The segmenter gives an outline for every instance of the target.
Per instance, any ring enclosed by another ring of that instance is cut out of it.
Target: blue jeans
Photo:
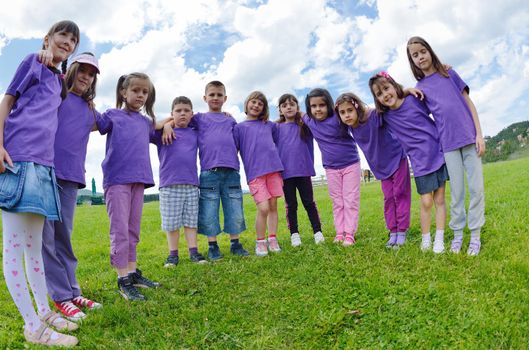
[[[223,231],[229,234],[238,234],[246,229],[244,218],[242,192],[240,182],[240,175],[235,169],[227,168],[216,168],[206,171],[202,171],[200,175],[199,219],[198,220],[198,233],[208,236],[216,236]],[[221,201],[224,217],[224,230],[221,230],[220,224],[219,211]]]

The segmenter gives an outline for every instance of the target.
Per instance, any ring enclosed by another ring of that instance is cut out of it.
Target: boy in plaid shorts
[[[184,233],[188,246],[191,261],[197,263],[206,263],[205,259],[197,250],[197,228],[198,220],[199,184],[197,172],[197,163],[198,135],[197,131],[189,126],[193,113],[191,100],[183,95],[174,99],[171,110],[174,126],[173,131],[176,137],[171,144],[162,144],[162,131],[155,131],[153,141],[157,146],[160,165],[160,208],[162,223],[162,229],[167,232],[167,237],[169,249],[169,255],[165,263],[164,267],[172,267],[177,265],[179,261],[178,248],[180,228],[184,226]]]

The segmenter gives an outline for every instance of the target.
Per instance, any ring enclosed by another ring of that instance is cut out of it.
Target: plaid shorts
[[[162,223],[162,230],[167,231],[174,231],[183,226],[191,228],[197,228],[198,222],[198,213],[199,191],[198,187],[193,185],[184,185],[180,184],[161,188],[159,197],[160,201],[160,208]]]

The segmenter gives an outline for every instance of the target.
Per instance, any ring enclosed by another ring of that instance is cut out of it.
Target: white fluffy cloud
[[[451,64],[470,85],[471,95],[478,109],[485,134],[494,134],[506,125],[505,120],[514,120],[512,113],[522,110],[520,100],[529,90],[529,4],[523,0],[512,0],[488,6],[480,1],[360,0],[359,5],[372,7],[373,14],[342,13],[333,7],[333,1],[271,0],[265,2],[223,1],[117,0],[113,1],[95,0],[88,3],[78,0],[48,0],[45,6],[36,6],[31,1],[20,1],[0,14],[0,52],[9,48],[9,41],[24,38],[41,38],[51,23],[64,18],[74,19],[95,48],[99,44],[112,44],[113,48],[99,54],[101,74],[99,82],[97,104],[101,110],[115,105],[115,83],[121,74],[140,70],[150,75],[157,89],[156,113],[161,117],[168,114],[171,100],[178,95],[186,95],[191,98],[197,111],[207,108],[202,101],[203,89],[208,80],[219,79],[227,85],[229,99],[224,109],[242,120],[242,102],[251,90],[262,90],[274,103],[282,93],[319,86],[329,87],[335,95],[346,90],[353,91],[370,101],[366,83],[366,75],[385,68],[400,82],[409,86],[415,84],[408,65],[405,43],[410,36],[419,35],[427,39],[443,61]],[[225,49],[210,60],[203,56],[204,67],[191,67],[186,56],[193,49],[192,39],[198,34],[212,46]],[[87,175],[99,174],[104,151],[104,137],[92,136],[87,159]],[[153,167],[157,167],[157,158],[153,153]],[[317,167],[321,173],[321,161],[317,160]]]

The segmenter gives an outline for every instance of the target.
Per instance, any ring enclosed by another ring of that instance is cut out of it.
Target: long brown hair
[[[72,89],[75,79],[78,73],[79,69],[81,65],[87,63],[74,62],[69,67],[64,78],[64,81],[69,92]],[[97,74],[96,74],[91,85],[87,90],[81,97],[86,101],[90,101],[94,99],[96,95]],[[89,55],[94,56],[91,52],[84,52],[81,54],[85,54]]]
[[[414,63],[409,50],[409,46],[413,44],[419,44],[425,47],[429,52],[432,59],[432,63],[436,71],[448,79],[449,76],[447,71],[431,47],[426,40],[418,36],[414,36],[408,40],[406,48],[408,60],[413,74],[416,80],[422,80],[425,76],[424,72],[418,67]]]
[[[297,107],[297,111],[293,122],[299,126],[299,135],[302,140],[306,140],[310,135],[310,131],[303,121],[301,113],[299,109],[299,103],[297,99],[294,95],[286,93],[281,96],[278,101],[279,118],[276,123],[286,123],[286,118],[282,113],[281,115],[280,107],[283,103],[288,102],[292,102],[296,103]]]
[[[345,128],[349,127],[341,120],[339,113],[339,105],[343,103],[348,102],[352,104],[356,111],[358,118],[358,124],[363,124],[367,123],[368,115],[366,112],[366,105],[358,96],[351,92],[341,94],[336,100],[335,105],[335,112],[338,119],[342,128],[345,127]]]
[[[395,89],[397,93],[397,97],[402,100],[405,96],[404,91],[402,85],[398,84],[390,75],[385,72],[381,72],[372,76],[369,80],[369,87],[371,92],[374,99],[376,110],[381,115],[386,112],[389,111],[389,107],[382,105],[378,100],[375,94],[373,89],[375,85],[380,88],[383,83],[388,83],[392,85]]]

